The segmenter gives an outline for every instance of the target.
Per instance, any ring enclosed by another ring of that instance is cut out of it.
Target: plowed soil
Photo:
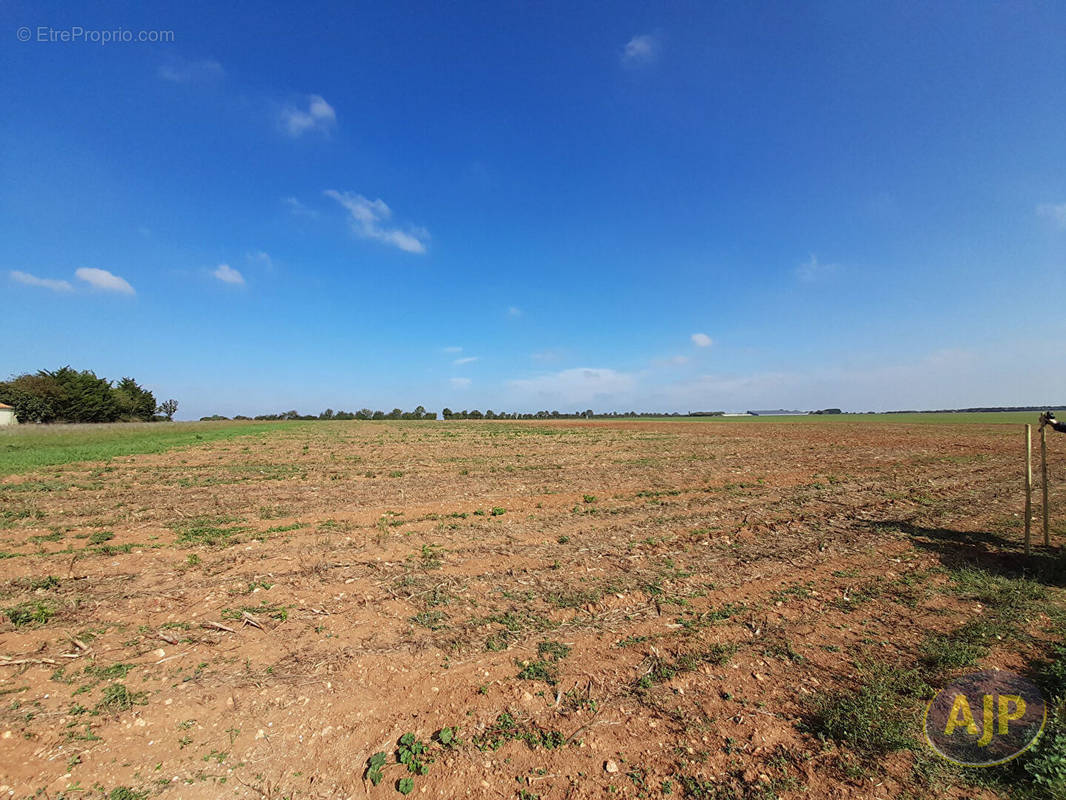
[[[886,798],[927,796],[936,758],[918,747],[869,755],[820,733],[814,710],[825,697],[852,687],[870,663],[918,670],[923,640],[982,617],[983,605],[952,589],[951,571],[962,566],[1022,568],[1022,433],[1013,425],[630,423],[312,422],[161,453],[54,467],[0,481],[0,685],[0,797],[398,798],[398,780],[411,776],[414,796],[550,799],[591,797]],[[980,665],[1021,671],[1047,648],[1052,619],[1040,613],[1023,620],[1025,639],[989,643]],[[397,740],[408,731],[430,748],[426,775],[394,763]],[[942,797],[996,797],[948,776],[936,791]],[[368,758],[383,750],[389,759],[379,786],[367,780]],[[1066,464],[1066,436],[1051,437],[1050,462]],[[1053,559],[1036,524],[1034,560]],[[457,734],[446,746],[434,738],[445,727]]]

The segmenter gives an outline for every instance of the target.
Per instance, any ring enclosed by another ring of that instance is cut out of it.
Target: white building
[[[4,426],[17,424],[17,420],[15,416],[15,412],[13,407],[0,402],[0,426]]]

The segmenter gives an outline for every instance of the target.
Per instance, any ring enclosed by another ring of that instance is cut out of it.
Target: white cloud
[[[192,61],[181,59],[175,59],[167,64],[160,66],[157,73],[161,79],[176,83],[188,83],[198,81],[218,79],[226,73],[221,64],[213,59],[205,59]]]
[[[632,65],[652,63],[657,57],[660,49],[658,38],[650,34],[635,35],[625,46],[622,55],[623,63]]]
[[[827,277],[839,271],[839,265],[831,263],[821,263],[815,255],[811,254],[808,260],[795,269],[795,274],[799,280],[805,282],[813,282]]]
[[[695,333],[691,335],[691,341],[696,345],[700,347],[709,347],[713,344],[713,340],[706,333]]]
[[[319,95],[310,95],[308,109],[304,110],[290,106],[282,110],[280,121],[283,129],[290,137],[297,138],[308,132],[327,132],[336,124],[336,113],[332,106]]]
[[[297,198],[292,196],[283,198],[283,200],[289,208],[291,213],[297,216],[303,216],[313,218],[319,217],[319,212],[309,207]]]
[[[443,352],[453,354],[457,353],[462,352],[463,348],[460,346],[447,346],[442,348]]]
[[[519,317],[523,315],[523,311],[519,308],[514,306],[510,306],[507,310],[507,315],[510,317],[515,318]]]
[[[1037,214],[1052,221],[1058,229],[1066,230],[1066,203],[1054,204],[1045,203],[1037,206]]]
[[[350,214],[352,227],[356,234],[362,237],[376,240],[396,247],[406,252],[421,254],[426,253],[426,246],[423,240],[428,239],[428,232],[423,229],[411,229],[407,231],[387,227],[383,224],[392,217],[392,211],[382,199],[372,201],[361,195],[349,192],[341,192],[334,190],[326,190],[324,194],[340,203]]]
[[[80,268],[75,271],[75,276],[89,284],[94,288],[106,291],[112,291],[131,295],[136,293],[134,288],[124,279],[106,270],[95,268]]]
[[[1031,370],[1031,364],[1054,360],[1058,347],[1056,335],[1035,335],[1029,338],[999,342],[988,346],[934,351],[886,364],[883,358],[857,356],[845,362],[827,363],[797,371],[761,371],[706,374],[666,381],[667,373],[655,370],[628,373],[609,369],[571,369],[507,382],[503,400],[507,407],[522,410],[593,408],[599,410],[649,410],[672,411],[716,410],[737,411],[761,408],[789,408],[805,410],[834,407],[858,411],[966,408],[984,406],[1032,405],[1055,402],[1054,398],[1066,396],[1066,373]]]
[[[517,401],[530,407],[534,405],[565,406],[573,404],[588,404],[597,403],[605,407],[614,407],[631,395],[637,384],[636,376],[606,368],[573,368],[532,378],[512,380],[508,383],[510,390],[517,395]]]
[[[454,377],[449,379],[449,382],[452,388],[457,389],[465,389],[469,387],[472,381],[468,378],[460,377]]]
[[[479,357],[463,357],[461,358],[455,359],[452,363],[457,366],[475,362],[479,360]]]
[[[12,280],[26,285],[45,288],[55,291],[72,291],[73,287],[68,281],[64,280],[42,278],[20,271],[14,270],[9,273]]]
[[[212,271],[212,275],[222,282],[235,285],[245,285],[245,280],[239,271],[230,267],[228,264],[220,264],[216,269]]]

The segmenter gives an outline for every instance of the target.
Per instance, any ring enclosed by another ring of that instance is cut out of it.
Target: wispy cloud
[[[695,333],[690,336],[692,342],[699,347],[709,347],[714,343],[711,337],[704,333]]]
[[[523,311],[519,308],[515,306],[509,306],[507,310],[507,315],[512,318],[522,317]]]
[[[262,267],[269,271],[273,271],[275,266],[273,258],[266,251],[255,251],[247,254],[247,260],[251,263]]]
[[[1055,204],[1045,203],[1037,206],[1037,214],[1042,217],[1051,220],[1058,229],[1066,230],[1066,203]]]
[[[561,359],[561,354],[558,350],[548,349],[530,354],[530,358],[536,361],[549,362],[555,361]]]
[[[350,214],[352,228],[357,235],[382,242],[411,253],[422,254],[426,252],[426,245],[424,240],[428,239],[428,232],[423,229],[411,228],[406,231],[396,228],[388,227],[384,224],[392,217],[392,211],[382,199],[371,200],[359,194],[326,189],[324,194],[340,203]]]
[[[691,374],[686,370],[675,380],[669,379],[670,373],[656,370],[626,372],[608,368],[569,369],[506,382],[504,401],[510,407],[529,410],[549,409],[570,410],[580,408],[631,410],[742,410],[754,408],[796,408],[802,410],[835,407],[853,410],[931,409],[1024,404],[1066,394],[1066,376],[1032,370],[1029,364],[1055,357],[1057,343],[1049,336],[997,342],[985,347],[943,350],[910,355],[905,360],[893,362],[871,357],[840,363],[827,363],[795,371],[754,370],[740,373]]]
[[[457,389],[467,389],[471,384],[471,379],[463,377],[454,377],[449,379],[449,382],[452,388]]]
[[[639,65],[651,63],[657,59],[660,51],[660,43],[658,37],[651,34],[640,34],[632,37],[624,47],[621,58],[623,63],[629,65]]]
[[[186,83],[218,79],[224,76],[225,72],[221,64],[216,60],[212,59],[190,60],[176,58],[159,67],[157,74],[161,79],[175,83]]]
[[[838,272],[840,269],[839,265],[834,263],[821,263],[814,254],[811,254],[808,260],[804,262],[796,268],[795,273],[797,278],[803,282],[814,282],[828,277]]]
[[[452,364],[457,366],[472,363],[480,360],[479,357],[467,356],[469,357],[464,357],[453,360]]]
[[[212,275],[220,281],[228,284],[237,285],[245,285],[245,280],[241,273],[227,264],[220,264],[216,269],[212,271]]]
[[[283,202],[287,205],[290,211],[293,215],[314,218],[319,217],[319,212],[315,209],[311,208],[294,196],[283,197]]]
[[[106,270],[97,268],[79,268],[74,272],[77,278],[87,283],[94,288],[104,291],[111,291],[131,295],[135,294],[134,288],[124,279]]]
[[[442,348],[444,353],[454,354],[457,353],[462,352],[463,348],[460,346],[446,346]]]
[[[322,97],[318,95],[310,95],[308,99],[308,106],[307,111],[290,105],[282,110],[280,120],[282,128],[290,137],[297,138],[309,132],[328,132],[336,123],[336,114],[334,108]]]
[[[25,285],[45,288],[54,291],[60,291],[65,292],[73,290],[73,286],[66,280],[41,278],[25,272],[14,270],[9,273],[12,280]]]
[[[680,355],[676,355],[668,357],[660,358],[655,360],[654,364],[658,366],[679,366],[688,363],[690,360],[688,356]]]
[[[587,404],[598,403],[611,407],[630,395],[636,386],[636,375],[616,371],[608,368],[574,368],[530,378],[511,380],[507,386],[525,403],[554,405]]]

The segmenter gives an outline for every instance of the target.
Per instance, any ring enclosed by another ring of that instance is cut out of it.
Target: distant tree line
[[[168,400],[158,406],[153,393],[140,386],[133,378],[125,377],[116,383],[98,376],[90,370],[79,371],[66,366],[53,371],[42,370],[17,376],[0,383],[0,401],[13,407],[18,421],[24,423],[48,423],[53,422],[86,423],[129,421],[149,421],[172,418],[178,407],[177,400]]]
[[[496,412],[490,409],[483,412],[477,409],[456,411],[444,407],[440,416],[446,420],[482,419],[515,420],[560,419],[611,419],[651,417],[722,416],[724,412],[695,412],[688,414],[677,412],[617,412],[597,413],[590,409],[584,411],[566,412],[544,410],[533,413],[523,412]],[[217,414],[201,417],[201,421],[244,420],[273,421],[291,420],[298,421],[325,420],[437,420],[437,412],[427,412],[423,406],[419,406],[409,413],[395,407],[391,412],[375,411],[365,408],[355,412],[326,410],[317,415],[300,413],[295,410],[279,413],[253,416],[239,415],[231,417]]]
[[[1018,406],[996,407],[980,407],[957,409],[941,409],[920,411],[916,410],[888,411],[882,413],[891,414],[939,413],[947,414],[956,413],[979,413],[1002,412],[1039,412],[1047,410],[1066,410],[1066,405],[1049,405],[1047,406]],[[864,412],[868,414],[877,412]]]
[[[457,412],[445,407],[442,411],[442,416],[445,420],[452,419],[498,419],[509,420],[564,419],[611,419],[645,417],[676,417],[695,416],[705,412],[699,412],[695,414],[682,414],[678,412],[665,413],[661,412],[638,412],[634,411],[597,413],[590,409],[583,411],[570,412],[550,411],[544,410],[533,413],[507,412],[495,412],[490,409],[483,413],[476,409],[469,411],[465,410]],[[725,412],[713,412],[720,415]]]
[[[303,415],[294,410],[280,413],[258,415],[253,417],[242,415],[233,416],[232,420],[248,420],[269,421],[292,420],[306,421],[317,420],[435,420],[437,416],[436,412],[427,412],[423,406],[418,406],[413,411],[407,412],[395,407],[391,412],[376,411],[366,408],[362,409],[357,412],[326,410],[317,415]],[[217,414],[200,418],[202,421],[228,420],[232,418]]]

